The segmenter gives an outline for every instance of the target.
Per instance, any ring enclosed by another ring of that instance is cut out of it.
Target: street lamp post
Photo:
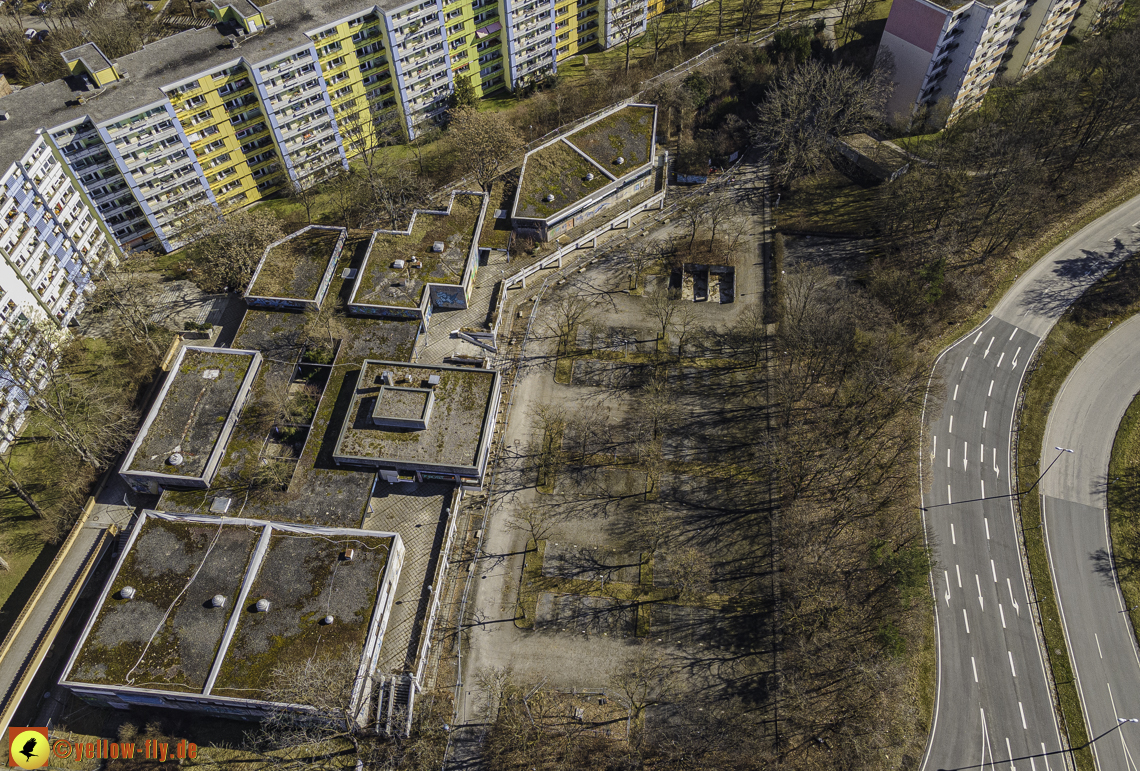
[[[1061,457],[1064,453],[1074,453],[1073,449],[1058,447],[1053,448],[1059,451],[1057,455],[1035,481],[1031,487],[1017,495],[1025,495],[1032,491],[1039,483],[1052,467]]]

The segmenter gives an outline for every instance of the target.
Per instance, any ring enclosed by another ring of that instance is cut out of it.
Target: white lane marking
[[[984,600],[981,592],[980,585],[980,577],[976,573],[975,575],[977,588],[978,590],[978,598],[981,609],[984,613]]]
[[[1007,578],[1007,586],[1011,600],[1012,605],[1013,605],[1018,616],[1020,616],[1019,605],[1013,595],[1011,583],[1009,578]]]
[[[1135,227],[1140,226],[1140,221],[1135,222],[1137,223],[1133,223],[1132,227]],[[979,335],[980,337],[980,333],[979,331]]]
[[[971,662],[973,671],[973,675],[975,683],[979,683],[975,659],[972,655]]]
[[[951,466],[951,449],[947,447],[947,467],[950,468]]]
[[[1046,771],[1050,771],[1050,767],[1048,761],[1048,752],[1045,744],[1042,741],[1041,746],[1042,754],[1045,758]]]
[[[951,530],[952,542],[953,545],[956,545],[956,540],[954,524],[952,522],[950,525]]]
[[[951,415],[949,421],[948,433],[952,433],[953,425],[953,419],[954,419],[953,415]]]
[[[982,499],[985,499],[985,497],[984,480],[980,480],[981,486],[981,495]]]
[[[955,385],[954,393],[952,399],[956,401],[958,391],[960,383]]]
[[[1098,653],[1103,660],[1103,653],[1100,646],[1098,634],[1094,633],[1094,637],[1096,640],[1097,647],[1098,649]]]
[[[1013,677],[1016,678],[1016,671],[1011,651],[1007,651],[1012,674]]]
[[[952,503],[951,491],[951,487],[948,483],[947,488],[947,502],[948,504]]]
[[[1012,340],[1015,335],[1017,331],[1016,327],[1011,334],[1009,340],[1009,341],[1013,341]]]
[[[1016,369],[1017,365],[1017,358],[1022,348],[1019,346],[1014,354],[1012,364],[1011,363],[1012,368]]]
[[[984,444],[980,444],[980,454],[979,461],[980,463],[984,463]]]
[[[1007,756],[1012,760],[1013,756],[1011,745],[1008,737],[1006,737],[1007,752]],[[1015,771],[1015,770],[1011,762],[1011,771]]]
[[[1031,765],[1031,771],[1036,771],[1036,767],[1034,758],[1032,756],[1028,759],[1030,759]]]
[[[991,381],[987,395],[987,397],[991,396],[994,383],[994,380],[991,380]]]
[[[978,340],[979,341],[982,334],[983,330],[979,329],[978,333],[973,342],[973,344],[977,344]]]
[[[963,459],[963,465],[964,471],[967,466],[968,446],[968,442],[964,442]]]
[[[990,536],[988,524],[988,518],[984,518],[985,527],[987,540],[989,540]]]
[[[946,586],[945,596],[944,598],[946,602],[947,606],[949,606],[950,594],[950,586],[949,582],[948,571],[944,570],[944,574]]]
[[[1004,352],[1002,352],[997,363],[996,367],[1000,367],[1002,362],[1004,358]]]
[[[964,360],[961,367],[960,372],[964,370],[966,365],[968,361],[968,355]]]
[[[959,588],[962,588],[962,582],[960,572],[960,566],[956,563],[956,570],[957,580]]]
[[[984,428],[985,430],[988,419],[988,410],[985,410],[983,416],[983,430]]]
[[[991,339],[985,350],[983,357],[984,358],[987,356],[990,351],[990,349],[995,338],[991,336]]]
[[[1022,702],[1019,701],[1019,709],[1024,730],[1027,730],[1027,725],[1026,721],[1023,707]]]
[[[997,583],[996,568],[995,564],[993,559],[991,559],[991,570],[995,584]]]
[[[963,608],[963,615],[965,623],[967,633],[970,634],[970,630],[968,621],[968,617],[965,608]]]
[[[932,459],[932,463],[934,458],[936,458],[937,450],[937,435],[933,436]]]
[[[1003,629],[1007,628],[1006,623],[1004,616],[1004,611],[1003,607],[1000,602],[998,606],[999,608],[999,613],[1001,620]]]

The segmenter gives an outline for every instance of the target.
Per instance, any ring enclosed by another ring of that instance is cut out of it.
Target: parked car
[[[24,31],[24,37],[29,41],[35,40],[38,34],[37,30],[29,28]]]

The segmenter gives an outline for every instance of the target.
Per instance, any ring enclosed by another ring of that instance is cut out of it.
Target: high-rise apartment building
[[[1086,0],[1083,9],[1081,0],[978,0],[938,3],[927,0],[894,0],[880,45],[880,57],[888,50],[893,60],[895,89],[887,105],[888,117],[905,122],[925,110],[928,119],[937,124],[950,122],[979,105],[996,79],[1015,80],[1032,74],[1049,62],[1079,18],[1083,19],[1083,30],[1097,30],[1101,20],[1117,12],[1122,0]]]
[[[92,286],[92,276],[108,261],[116,259],[114,244],[99,218],[93,214],[92,203],[72,175],[63,158],[43,134],[31,133],[17,146],[0,139],[0,153],[6,154],[6,167],[0,178],[0,345],[0,452],[4,452],[23,424],[27,405],[48,372],[53,348],[61,332],[81,310]],[[0,138],[13,116],[9,113],[0,113]]]

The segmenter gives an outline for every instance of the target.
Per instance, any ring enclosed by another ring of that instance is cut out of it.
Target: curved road
[[[1117,728],[1114,735],[1092,745],[1099,768],[1137,771],[1140,760],[1140,725],[1118,725],[1118,718],[1140,718],[1140,660],[1133,629],[1126,613],[1112,562],[1106,510],[1107,473],[1117,426],[1140,385],[1140,316],[1133,317],[1100,340],[1073,369],[1054,403],[1047,423],[1041,469],[1059,454],[1053,447],[1073,448],[1042,481],[1041,492],[1051,566],[1066,629],[1066,635],[1090,735],[1095,736]]]
[[[934,399],[929,394],[924,416],[923,509],[928,536],[934,548],[936,565],[932,574],[938,642],[938,687],[932,732],[922,766],[924,770],[977,768],[1064,769],[1061,737],[1046,676],[1038,631],[1031,615],[1011,497],[1010,438],[1015,409],[1027,365],[1039,343],[1070,303],[1140,242],[1140,197],[1128,201],[1083,229],[1051,251],[1016,282],[986,321],[941,354],[933,372],[945,389]]]

